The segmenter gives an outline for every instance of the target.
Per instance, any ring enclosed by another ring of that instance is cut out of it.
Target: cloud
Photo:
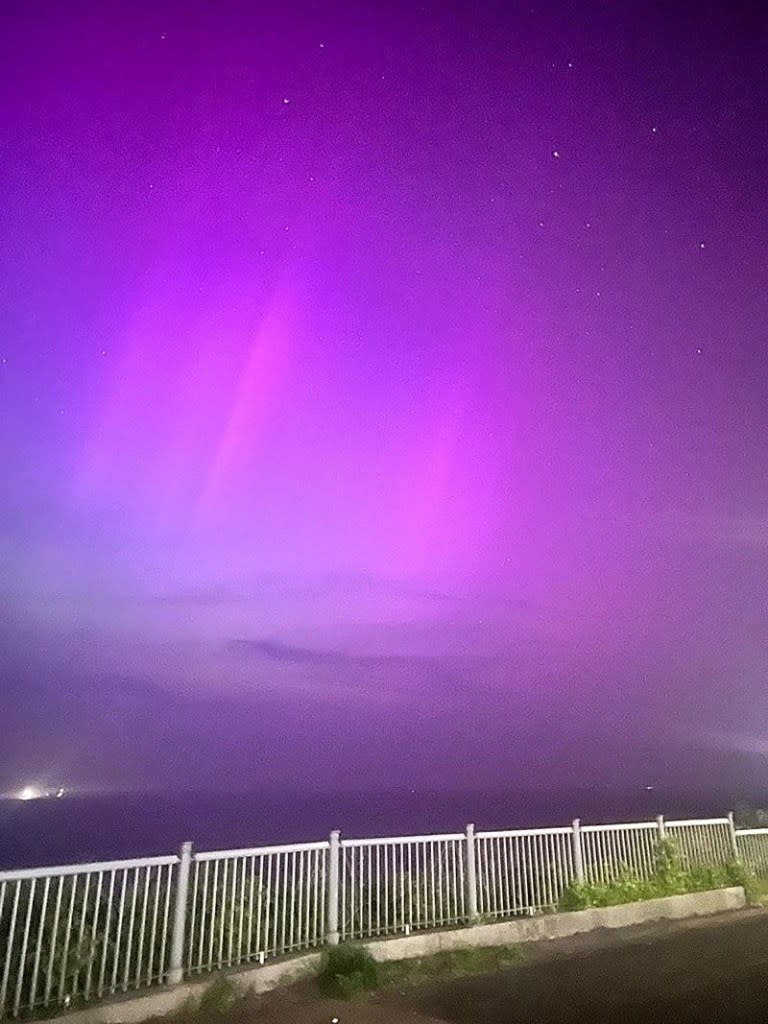
[[[259,658],[290,664],[313,665],[324,665],[365,659],[355,659],[340,652],[330,651],[321,651],[316,649],[286,645],[276,641],[252,639],[233,639],[226,642],[225,648],[228,652],[248,659]]]

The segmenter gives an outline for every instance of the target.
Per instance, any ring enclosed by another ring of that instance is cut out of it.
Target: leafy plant
[[[734,860],[723,867],[686,867],[674,841],[669,838],[657,841],[654,851],[655,873],[649,878],[642,878],[626,870],[621,872],[610,882],[605,884],[597,883],[573,882],[562,893],[557,908],[565,911],[609,906],[694,892],[705,891],[737,885],[743,886],[748,903],[759,902],[760,887],[752,871],[742,863]]]

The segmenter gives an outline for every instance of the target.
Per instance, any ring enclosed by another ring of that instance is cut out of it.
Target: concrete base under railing
[[[365,946],[378,961],[391,961],[431,955],[442,951],[473,947],[489,947],[555,939],[602,928],[621,928],[643,923],[711,915],[743,908],[746,902],[744,891],[740,886],[724,889],[669,897],[603,908],[544,915],[434,932],[416,932],[408,936],[366,941]],[[194,982],[186,982],[172,988],[152,990],[143,995],[106,1003],[101,1003],[65,1015],[67,1024],[136,1024],[148,1018],[177,1011],[189,1002],[198,1000],[212,979],[209,974]],[[301,979],[318,971],[322,953],[314,952],[232,972],[228,976],[240,992],[263,992]]]

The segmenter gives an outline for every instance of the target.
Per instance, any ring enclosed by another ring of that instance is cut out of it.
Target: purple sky
[[[268,784],[346,786],[708,781],[742,771],[744,754],[768,754],[768,297],[767,22],[762,4],[524,3],[477,4],[33,3],[2,15],[0,446],[0,651],[5,731],[0,790],[34,779],[95,787]],[[749,762],[754,781],[768,785],[762,757]]]

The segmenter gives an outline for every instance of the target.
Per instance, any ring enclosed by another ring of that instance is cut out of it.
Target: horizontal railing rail
[[[170,865],[178,863],[179,859],[177,855],[162,856],[58,866],[22,869],[0,870],[0,884],[11,881],[78,874],[87,874],[96,872]]]
[[[195,851],[193,860],[201,862],[226,859],[236,857],[258,856],[324,849],[328,848],[328,840],[296,844],[285,844],[242,849],[211,851]]]
[[[661,840],[672,839],[686,866],[719,868],[738,858],[768,879],[768,828],[736,829],[732,816],[599,824],[582,824],[536,829],[484,830],[421,835],[349,839],[334,832],[323,841],[197,852],[186,842],[177,855],[0,871],[0,1018],[43,1013],[227,968],[264,963],[267,959],[339,942],[534,914],[557,908],[566,889],[575,883],[609,884],[627,876],[649,878],[656,872]]]

